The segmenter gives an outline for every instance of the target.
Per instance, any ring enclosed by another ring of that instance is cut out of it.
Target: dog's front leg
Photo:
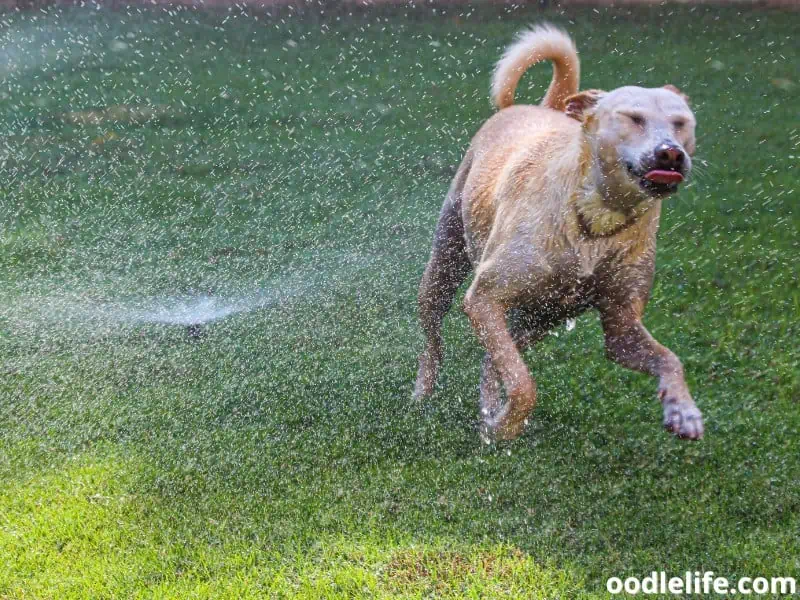
[[[483,434],[490,438],[499,439],[513,439],[519,436],[523,430],[529,413],[536,403],[536,383],[530,375],[514,340],[507,326],[505,316],[506,309],[501,303],[487,295],[479,292],[475,281],[467,293],[464,303],[464,308],[478,337],[490,356],[492,365],[501,379],[506,391],[507,403],[499,408],[496,401],[483,415]],[[482,386],[493,385],[491,378],[482,382]],[[491,390],[496,393],[500,390]]]
[[[704,430],[702,415],[692,398],[685,380],[682,364],[676,355],[653,338],[641,322],[641,311],[635,306],[608,306],[601,309],[601,316],[606,342],[606,349],[608,357],[621,365],[659,378],[659,390],[658,394],[664,409],[664,427],[682,438],[697,440],[703,436]]]
[[[480,413],[482,418],[493,415],[501,408],[502,398],[502,384],[500,377],[492,363],[491,356],[487,351],[482,359],[480,385]],[[508,328],[520,354],[527,348],[546,336],[547,330],[536,322],[532,322],[523,315],[516,321],[507,319]]]

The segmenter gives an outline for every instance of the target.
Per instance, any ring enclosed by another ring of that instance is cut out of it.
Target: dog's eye
[[[629,114],[631,115],[627,115],[633,123],[637,126],[642,127],[645,125],[646,121],[644,117],[640,115],[634,114]]]
[[[673,122],[673,126],[676,130],[680,131],[681,130],[686,126],[686,122],[682,120],[677,120]]]

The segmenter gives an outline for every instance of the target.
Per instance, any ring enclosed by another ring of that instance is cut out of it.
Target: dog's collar
[[[625,219],[614,227],[605,228],[603,227],[598,228],[587,222],[585,217],[580,211],[576,211],[576,220],[581,234],[588,238],[598,239],[609,238],[621,233],[640,222],[643,216],[652,209],[652,205],[648,205],[644,210],[631,212]],[[598,224],[595,221],[594,225]]]
[[[594,229],[592,225],[597,225],[596,218],[593,223],[587,223],[586,219],[580,210],[576,210],[576,217],[579,228],[581,232],[585,237],[594,238],[604,238],[611,237],[622,231],[631,225],[633,222],[626,219],[621,223],[612,228],[596,227]]]
[[[593,193],[583,196],[579,195],[574,198],[573,205],[579,230],[585,236],[591,238],[608,238],[620,233],[634,224],[653,207],[655,203],[648,200],[644,200],[629,210],[625,211],[609,207],[598,193]]]

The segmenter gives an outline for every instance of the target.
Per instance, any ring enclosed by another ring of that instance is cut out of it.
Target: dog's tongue
[[[680,183],[684,178],[679,172],[666,170],[652,170],[645,174],[644,178],[650,181],[667,184]]]

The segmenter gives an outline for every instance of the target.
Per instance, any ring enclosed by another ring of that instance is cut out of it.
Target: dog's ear
[[[682,98],[688,105],[690,101],[688,96],[682,92],[679,88],[671,84],[663,85],[663,88],[676,94]]]
[[[604,91],[595,89],[589,89],[570,96],[566,100],[565,114],[574,119],[583,122],[586,115],[597,103],[605,93]]]

